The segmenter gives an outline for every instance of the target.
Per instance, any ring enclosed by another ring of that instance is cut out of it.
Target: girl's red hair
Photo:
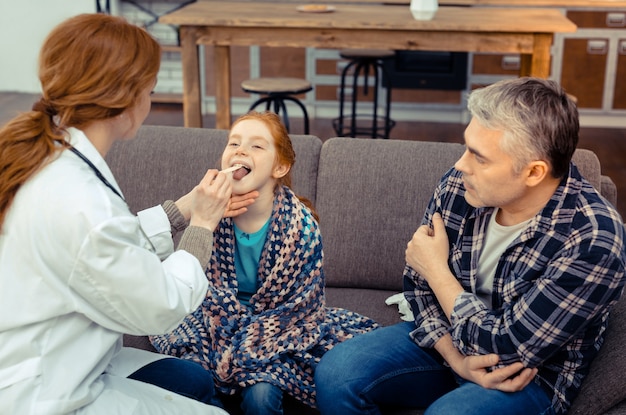
[[[278,115],[270,111],[261,112],[251,111],[237,119],[233,124],[233,126],[242,121],[247,120],[257,120],[263,122],[267,127],[272,135],[277,152],[277,158],[276,163],[288,165],[290,168],[287,174],[277,180],[277,184],[291,188],[292,182],[291,170],[296,160],[296,156],[290,136],[286,128]],[[303,197],[297,196],[311,211],[316,220],[320,220],[311,202]]]

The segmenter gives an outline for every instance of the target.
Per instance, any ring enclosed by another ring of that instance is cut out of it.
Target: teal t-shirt
[[[265,241],[270,222],[269,218],[261,229],[256,232],[249,234],[242,231],[235,225],[234,226],[236,244],[234,256],[235,269],[238,285],[238,292],[237,297],[242,304],[248,306],[251,296],[255,294],[258,288],[257,275],[260,258]]]

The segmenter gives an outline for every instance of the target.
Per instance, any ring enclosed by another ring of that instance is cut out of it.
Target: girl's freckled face
[[[250,119],[241,121],[234,125],[229,135],[229,139],[222,157],[222,169],[228,168],[236,164],[241,164],[250,170],[246,175],[239,171],[233,175],[233,193],[241,194],[256,190],[263,191],[268,188],[273,193],[275,184],[274,171],[277,154],[273,138],[267,126],[262,121]]]

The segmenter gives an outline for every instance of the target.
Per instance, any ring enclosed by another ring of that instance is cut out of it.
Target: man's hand
[[[433,228],[423,225],[419,227],[408,244],[405,253],[407,263],[424,278],[429,282],[431,278],[441,274],[442,270],[448,270],[447,264],[449,252],[449,244],[443,221],[439,213],[435,213],[432,218]]]
[[[433,228],[424,225],[419,227],[408,244],[405,253],[407,264],[417,272],[426,280],[446,315],[450,319],[456,297],[464,291],[462,287],[448,267],[449,243],[444,223],[439,213],[435,213],[432,218]]]
[[[477,384],[485,388],[499,390],[505,392],[514,392],[522,390],[530,383],[537,373],[537,369],[533,369],[525,368],[521,362],[517,362],[500,368],[494,369],[492,368],[499,363],[499,358],[497,354],[492,354],[477,356],[464,356],[454,347],[450,334],[446,334],[435,344],[435,348],[441,356],[445,359],[456,374],[466,380]]]
[[[464,373],[456,373],[462,377],[485,388],[498,390],[504,392],[516,392],[525,388],[533,379],[537,373],[537,369],[524,368],[522,363],[518,362],[499,368],[490,371],[489,369],[499,362],[499,357],[495,354],[480,356],[468,356],[463,358],[460,371]]]
[[[248,206],[254,203],[256,199],[259,195],[259,191],[254,191],[241,195],[232,195],[228,206],[224,215],[224,217],[235,217],[240,215],[246,212]]]

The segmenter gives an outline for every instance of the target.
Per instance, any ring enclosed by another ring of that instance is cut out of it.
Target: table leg
[[[201,98],[198,51],[197,40],[197,34],[194,28],[182,26],[180,30],[181,55],[183,78],[183,105],[184,127],[202,127]]]
[[[215,78],[216,84],[215,88],[216,112],[216,129],[229,129],[231,122],[231,71],[230,50],[230,46],[215,45]]]
[[[534,39],[533,54],[522,54],[521,57],[520,76],[532,76],[546,79],[550,76],[551,58],[551,49],[553,34],[534,34]]]

